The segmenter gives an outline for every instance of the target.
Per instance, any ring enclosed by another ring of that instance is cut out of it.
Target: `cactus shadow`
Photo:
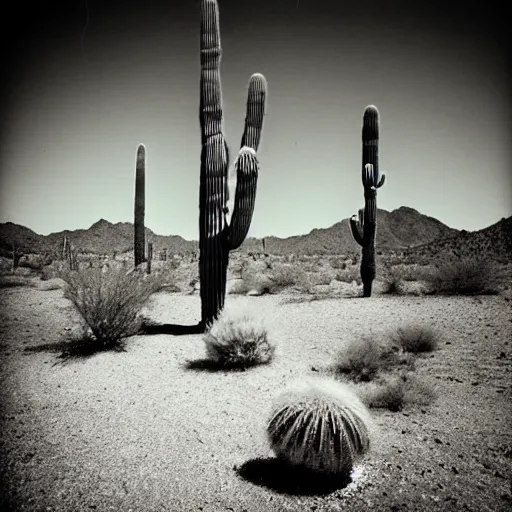
[[[281,459],[270,457],[251,459],[235,469],[239,477],[258,486],[262,486],[281,494],[314,496],[315,495],[326,495],[346,487],[352,480],[350,474],[327,475],[292,465]]]
[[[183,366],[186,370],[189,370],[199,372],[208,372],[212,373],[221,372],[242,372],[246,370],[246,367],[238,366],[234,365],[230,366],[211,359],[203,358],[205,359],[190,360],[185,362]]]
[[[63,364],[73,360],[84,360],[103,352],[126,352],[126,346],[124,341],[120,341],[113,345],[106,345],[100,344],[88,335],[82,335],[82,336],[74,338],[25,347],[23,352],[28,355],[30,353],[40,353],[44,352],[55,353],[60,353],[56,356],[60,361],[56,362],[54,366],[58,364]]]
[[[205,331],[205,327],[204,323],[200,322],[197,324],[192,325],[170,324],[163,324],[149,323],[144,322],[139,329],[138,334],[145,335],[164,334],[177,336],[184,335],[203,334]]]

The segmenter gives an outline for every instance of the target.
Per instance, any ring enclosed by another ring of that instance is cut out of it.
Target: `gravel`
[[[158,335],[130,337],[123,352],[103,352],[90,357],[65,361],[59,358],[58,347],[78,329],[79,320],[60,289],[5,288],[0,297],[0,383],[2,391],[1,477],[3,484],[1,510],[54,511],[231,511],[442,510],[506,511],[512,508],[510,476],[512,466],[511,393],[512,322],[510,304],[503,296],[465,297],[436,297],[378,296],[366,299],[341,298],[299,303],[287,302],[285,295],[246,298],[257,311],[268,313],[278,349],[274,363],[242,372],[216,372],[187,368],[187,362],[206,357],[201,335],[176,336]],[[418,358],[416,372],[433,383],[439,398],[430,406],[412,407],[397,413],[378,410],[372,411],[379,432],[369,454],[356,469],[351,485],[323,495],[286,494],[283,490],[284,474],[276,474],[273,482],[268,483],[272,460],[265,434],[265,424],[273,399],[290,380],[326,370],[345,343],[364,334],[387,336],[393,329],[411,323],[431,326],[440,333],[439,351]],[[145,313],[157,322],[195,324],[200,316],[199,296],[161,293],[154,296]],[[238,470],[261,458],[260,474],[244,480]]]

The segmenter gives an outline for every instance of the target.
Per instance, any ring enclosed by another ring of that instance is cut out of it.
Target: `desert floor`
[[[511,484],[512,467],[511,388],[512,327],[511,302],[503,296],[461,297],[376,296],[369,299],[343,298],[295,303],[280,295],[247,298],[257,311],[267,311],[279,350],[272,364],[240,372],[213,372],[193,363],[206,357],[201,335],[176,336],[158,335],[130,337],[124,352],[105,352],[86,358],[65,361],[59,358],[58,344],[69,339],[78,326],[78,318],[62,291],[21,287],[0,290],[0,338],[2,411],[1,476],[3,483],[2,510],[60,511],[227,511],[444,510],[502,511],[512,509]],[[378,431],[373,448],[356,469],[352,484],[325,494],[297,494],[292,477],[272,459],[264,430],[272,400],[290,380],[323,373],[346,342],[365,333],[386,336],[392,329],[409,323],[429,325],[440,331],[440,349],[418,361],[416,373],[431,380],[439,396],[431,406],[407,408],[398,413],[372,409]],[[199,296],[159,293],[152,298],[146,313],[157,322],[193,324],[200,318]]]

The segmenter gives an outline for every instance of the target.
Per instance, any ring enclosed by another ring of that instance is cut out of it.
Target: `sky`
[[[478,5],[468,2],[345,0],[219,0],[222,55],[221,69],[225,134],[234,159],[243,131],[248,79],[253,72],[264,73],[268,83],[266,113],[259,152],[260,169],[255,209],[249,236],[290,236],[329,226],[355,213],[364,204],[361,177],[361,128],[364,108],[373,103],[380,111],[380,168],[388,177],[378,193],[378,206],[389,211],[407,205],[456,229],[478,230],[512,215],[512,199],[510,66],[504,8],[495,0]],[[41,234],[88,227],[101,218],[114,222],[133,222],[133,200],[136,153],[139,142],[146,145],[146,226],[158,234],[198,239],[200,147],[199,104],[199,2],[194,0],[137,0],[129,4],[110,0],[70,0],[64,4],[18,3],[10,17],[13,33],[3,32],[2,123],[0,135],[0,221],[22,224]]]

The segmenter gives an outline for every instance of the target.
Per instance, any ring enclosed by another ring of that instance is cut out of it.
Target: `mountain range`
[[[509,258],[512,251],[512,216],[482,230],[470,232],[450,228],[435,218],[424,215],[409,207],[401,207],[390,212],[382,209],[378,209],[377,250],[383,253],[395,252],[410,254],[418,252],[425,255],[433,253],[458,250],[462,246],[479,250],[483,248],[500,258]],[[64,237],[67,236],[76,250],[80,252],[106,255],[119,254],[133,251],[133,224],[127,222],[113,224],[102,218],[87,229],[67,230],[47,235],[40,235],[26,227],[9,222],[0,224],[0,256],[11,257],[13,248],[19,253],[61,253]],[[360,251],[350,232],[349,219],[345,219],[328,228],[313,229],[311,233],[283,238],[271,236],[265,238],[265,252],[273,254],[353,254]],[[156,234],[146,227],[146,241],[152,242],[155,255],[164,248],[171,254],[194,254],[198,248],[198,242],[186,240],[180,236],[172,235],[167,236]],[[248,238],[239,251],[254,252],[263,252],[262,239]]]

